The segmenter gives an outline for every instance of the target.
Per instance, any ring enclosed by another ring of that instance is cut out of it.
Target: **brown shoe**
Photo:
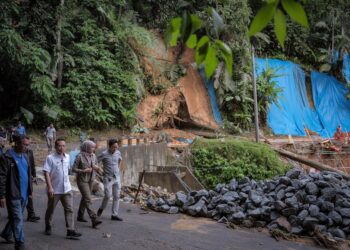
[[[92,227],[94,228],[98,228],[96,227],[102,223],[102,221],[95,219],[93,220],[92,221]]]

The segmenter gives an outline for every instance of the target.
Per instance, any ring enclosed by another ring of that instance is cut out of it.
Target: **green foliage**
[[[195,174],[206,187],[211,188],[220,183],[227,183],[234,178],[240,179],[247,176],[257,180],[268,179],[278,175],[282,175],[287,171],[289,167],[282,163],[275,152],[267,145],[242,140],[230,139],[217,139],[213,140],[203,139],[195,141],[192,147],[193,161],[195,172]]]
[[[279,69],[274,69],[270,68],[266,64],[266,69],[260,74],[257,80],[257,85],[258,103],[258,107],[261,123],[266,126],[266,121],[268,108],[270,104],[274,102],[278,105],[278,95],[282,90],[283,89],[277,87],[277,82],[273,79],[275,78],[281,76],[276,74]]]
[[[61,126],[98,127],[112,125],[120,127],[131,127],[135,122],[135,105],[144,92],[142,80],[144,78],[137,55],[128,42],[133,39],[143,46],[153,44],[153,35],[133,22],[133,12],[128,9],[125,1],[109,0],[65,1],[63,6],[59,5],[61,1],[15,1],[5,0],[0,3],[0,65],[0,73],[3,77],[0,81],[3,90],[0,94],[0,108],[6,111],[1,118],[12,117],[16,113],[27,119],[27,112],[21,112],[20,106],[33,114],[33,125],[41,126],[49,121],[54,121]],[[63,51],[63,73],[62,86],[57,86],[59,54]],[[61,50],[57,45],[59,31],[61,35]]]
[[[232,74],[232,62],[233,58],[231,49],[223,41],[219,39],[219,37],[224,27],[223,21],[219,14],[212,8],[207,9],[213,20],[213,24],[214,36],[211,36],[209,31],[206,35],[201,36],[196,34],[203,26],[203,21],[195,14],[190,14],[186,11],[184,11],[182,17],[176,17],[172,19],[165,33],[165,41],[167,45],[172,47],[177,45],[178,40],[190,48],[196,49],[195,58],[197,66],[204,66],[205,74],[207,78],[211,78],[217,68],[219,60],[223,60],[225,63],[226,69],[231,76]]]
[[[294,21],[307,28],[309,27],[308,20],[304,9],[301,4],[294,0],[269,0],[264,3],[257,13],[252,22],[250,26],[248,34],[250,37],[254,35],[264,29],[272,19],[274,16],[275,33],[279,43],[284,49],[284,42],[287,34],[286,29],[286,21],[284,13],[279,7],[280,1],[283,9]]]

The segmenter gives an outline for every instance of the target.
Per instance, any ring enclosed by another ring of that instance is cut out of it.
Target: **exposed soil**
[[[175,127],[173,119],[175,117],[186,122],[193,122],[200,125],[214,129],[220,128],[213,118],[212,109],[210,105],[210,100],[207,91],[201,78],[197,70],[193,67],[194,63],[194,51],[190,49],[185,49],[179,61],[184,66],[186,67],[187,73],[184,77],[180,78],[178,82],[178,86],[167,89],[166,92],[160,95],[147,95],[140,103],[137,108],[138,114],[143,118],[145,127],[150,128],[160,128]],[[172,63],[176,64],[176,55],[178,52],[178,48],[166,49],[163,41],[159,34],[157,37],[157,48],[147,48],[141,60],[145,72],[152,77],[154,84],[162,83],[167,85],[171,84],[163,75],[163,69],[166,64]],[[131,41],[132,46],[137,47],[136,41]]]

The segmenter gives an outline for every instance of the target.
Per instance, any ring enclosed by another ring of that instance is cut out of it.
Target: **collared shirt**
[[[119,177],[119,161],[122,160],[121,154],[119,150],[117,150],[112,154],[108,151],[110,150],[104,150],[98,157],[98,162],[102,162],[103,166],[104,173],[104,177],[115,177],[115,178]]]
[[[16,132],[20,135],[26,135],[26,131],[24,126],[21,126],[16,128]]]
[[[43,167],[43,171],[48,172],[51,180],[52,187],[54,191],[54,194],[64,194],[70,191],[71,191],[71,185],[69,179],[68,172],[70,159],[68,154],[64,154],[64,156],[63,157],[55,152],[47,156],[45,163]]]
[[[28,198],[29,176],[28,178],[28,163],[24,154],[18,154],[13,150],[15,149],[10,149],[9,152],[16,162],[17,168],[18,168],[20,183],[21,199],[25,202]]]
[[[56,133],[56,131],[54,127],[53,128],[49,127],[48,127],[46,131],[46,136],[49,138],[53,138],[54,137],[54,133]]]

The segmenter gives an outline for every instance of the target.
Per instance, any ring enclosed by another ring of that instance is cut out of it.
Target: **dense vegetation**
[[[60,126],[97,128],[109,125],[127,128],[135,122],[135,106],[149,88],[149,77],[140,64],[140,47],[154,45],[154,35],[149,30],[156,30],[162,34],[168,25],[170,19],[181,14],[185,10],[191,11],[208,22],[212,21],[207,12],[207,7],[213,7],[225,21],[225,27],[220,37],[232,50],[234,59],[232,77],[219,67],[216,76],[221,84],[216,84],[216,92],[221,110],[227,121],[226,125],[232,132],[251,128],[253,116],[250,42],[247,33],[250,21],[262,4],[262,0],[201,0],[147,0],[143,1],[131,0],[54,0],[50,1],[38,0],[2,0],[0,4],[0,120],[9,120],[14,118],[31,120],[31,114],[34,114],[33,126],[40,127],[53,119]],[[302,63],[306,69],[315,68],[330,72],[340,78],[338,71],[342,63],[342,55],[332,64],[332,58],[336,51],[341,55],[349,50],[350,16],[350,2],[345,0],[310,0],[304,5],[309,21],[310,29],[303,28],[287,18],[288,33],[284,51],[276,40],[272,23],[252,40],[259,55],[288,59]],[[278,90],[270,87],[272,71],[267,73],[264,78],[259,79],[259,96],[263,99],[259,104],[259,109],[263,119],[267,105],[275,97]],[[179,54],[184,51],[180,47]],[[135,40],[139,46],[135,47]]]
[[[195,170],[195,174],[204,185],[211,188],[220,183],[227,183],[233,178],[240,179],[246,176],[248,176],[256,180],[267,179],[272,178],[277,175],[282,175],[289,169],[285,164],[281,162],[276,152],[275,152],[268,146],[263,144],[259,144],[243,140],[231,139],[223,139],[211,140],[201,139],[195,141],[192,147],[193,161],[193,166]]]

